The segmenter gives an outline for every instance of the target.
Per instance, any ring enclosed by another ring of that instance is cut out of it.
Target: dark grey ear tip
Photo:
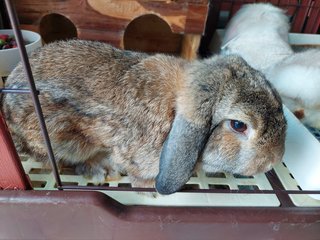
[[[159,180],[159,179],[157,176],[155,183],[155,187],[158,193],[162,194],[163,195],[168,195],[176,192],[178,190],[176,189],[171,188],[173,187],[168,186],[167,182]]]
[[[173,123],[172,128],[163,146],[160,157],[159,166],[159,172],[156,178],[156,190],[161,194],[171,194],[181,189],[185,183],[189,180],[196,163],[204,147],[208,137],[210,128],[209,124],[206,126],[198,126],[186,120],[181,115],[177,115]]]

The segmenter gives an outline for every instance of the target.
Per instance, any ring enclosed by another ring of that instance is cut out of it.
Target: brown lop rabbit
[[[280,161],[283,155],[286,126],[281,100],[276,92],[260,73],[252,68],[239,56],[218,56],[205,60],[190,62],[175,57],[158,54],[151,56],[146,54],[120,50],[103,43],[79,40],[56,42],[45,46],[30,57],[30,61],[37,87],[40,91],[40,100],[54,151],[57,161],[75,165],[77,172],[94,178],[98,181],[104,181],[106,175],[126,173],[135,187],[146,187],[155,186],[160,194],[170,194],[179,190],[189,179],[198,162],[205,171],[212,172],[223,171],[245,175],[249,175],[270,170],[272,165]],[[3,96],[2,109],[15,140],[18,151],[28,153],[39,159],[47,159],[46,151],[30,96],[26,95],[8,94]],[[18,65],[7,80],[6,88],[27,88],[26,78],[22,66]]]

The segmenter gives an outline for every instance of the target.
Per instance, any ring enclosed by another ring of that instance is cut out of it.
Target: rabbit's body
[[[261,75],[250,67],[239,57],[218,57],[204,61],[188,62],[178,58],[158,54],[153,56],[115,49],[106,44],[86,41],[73,40],[66,42],[60,42],[47,45],[31,56],[30,60],[37,87],[40,91],[40,99],[54,152],[57,160],[76,165],[78,172],[95,177],[99,181],[103,181],[107,170],[109,175],[121,172],[128,174],[134,186],[153,186],[156,177],[158,191],[162,193],[171,193],[178,190],[189,178],[198,159],[202,160],[205,169],[211,171],[227,171],[243,174],[251,174],[269,170],[272,165],[280,160],[284,150],[285,122],[279,97]],[[3,111],[13,135],[19,151],[26,151],[40,158],[46,158],[46,152],[30,96],[8,94],[3,97]],[[25,76],[20,64],[7,79],[6,88],[23,88],[27,86]],[[230,128],[229,119],[237,119],[248,124],[248,132],[239,134]]]
[[[221,48],[223,54],[237,54],[244,58],[252,67],[263,72],[265,74],[268,70],[271,67],[293,53],[292,49],[288,43],[288,36],[289,26],[288,19],[282,10],[268,3],[260,3],[256,4],[244,4],[241,8],[231,20],[227,27]]]
[[[317,49],[311,49],[305,51],[293,54],[274,66],[270,70],[266,75],[269,81],[273,84],[280,94],[285,105],[305,124],[312,127],[320,129],[320,55],[320,51]]]
[[[162,55],[148,58],[143,54],[123,52],[104,44],[89,42],[71,42],[65,46],[63,42],[43,49],[36,58],[31,58],[31,63],[36,84],[41,93],[40,99],[57,160],[62,160],[68,163],[92,162],[98,181],[105,178],[101,167],[96,165],[95,161],[99,161],[98,165],[113,165],[118,163],[123,170],[132,169],[130,174],[143,176],[147,179],[155,177],[158,172],[158,160],[162,145],[170,128],[174,115],[174,108],[175,88],[179,87],[181,68],[186,62]],[[33,106],[28,95],[7,95],[4,101],[11,104],[5,106],[5,112],[8,117],[9,125],[16,134],[24,140],[26,147],[39,157],[47,157],[37,120],[35,115]],[[23,75],[23,70],[20,65],[8,80],[8,88],[27,88],[27,83]],[[167,71],[160,71],[163,67]]]

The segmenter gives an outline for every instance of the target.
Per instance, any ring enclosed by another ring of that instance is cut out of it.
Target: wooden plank
[[[15,0],[14,1],[20,22],[29,29],[37,29],[43,17],[49,14],[54,13],[60,14],[66,17],[74,24],[77,29],[99,30],[101,31],[105,30],[119,32],[123,31],[130,22],[137,17],[146,14],[154,14],[164,19],[175,33],[202,33],[204,27],[207,11],[207,1],[143,1],[123,0],[119,1],[111,0],[94,0],[80,1],[76,0],[56,1]],[[109,40],[107,35],[101,35],[101,39]]]
[[[21,162],[15,149],[14,144],[3,117],[0,113],[0,189],[18,189],[23,190],[28,189],[32,189],[30,182],[25,173],[22,166]]]
[[[90,7],[99,13],[106,16],[118,19],[122,19],[129,22],[137,17],[147,14],[154,14],[158,15],[167,21],[170,26],[174,29],[182,30],[185,28],[186,18],[187,9],[186,4],[182,4],[162,2],[152,2],[125,0],[120,1],[108,0],[87,0]]]
[[[199,48],[201,36],[200,35],[190,34],[185,34],[183,37],[182,47],[181,54],[182,57],[189,60],[192,60],[197,58],[197,52]]]
[[[202,34],[203,36],[205,29],[205,25],[208,13],[209,8],[209,4],[203,5],[188,4],[188,11],[186,19],[186,23],[184,31],[184,33],[191,34]]]

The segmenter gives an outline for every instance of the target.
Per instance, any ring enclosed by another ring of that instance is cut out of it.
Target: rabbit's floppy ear
[[[188,181],[191,176],[196,163],[208,139],[210,128],[210,124],[207,126],[197,126],[196,124],[189,122],[180,114],[175,117],[171,130],[165,142],[161,153],[159,173],[156,179],[156,190],[161,194],[170,194],[177,191]]]

